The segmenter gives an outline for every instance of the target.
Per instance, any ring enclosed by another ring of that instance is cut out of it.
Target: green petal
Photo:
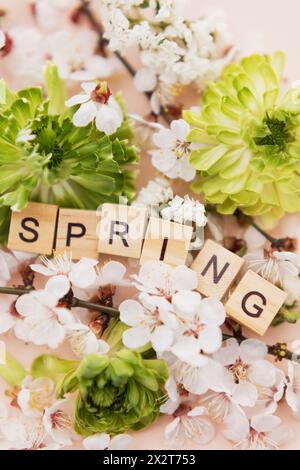
[[[206,171],[220,159],[227,152],[228,148],[226,145],[219,145],[214,148],[196,150],[191,153],[190,162],[197,170],[202,171]]]

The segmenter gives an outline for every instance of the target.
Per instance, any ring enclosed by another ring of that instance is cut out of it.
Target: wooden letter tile
[[[217,243],[211,240],[208,240],[198,256],[195,260],[191,268],[197,272],[199,276],[199,280],[198,289],[200,293],[208,297],[213,297],[221,300],[224,296],[244,264],[244,260],[240,257],[227,250]]]
[[[258,335],[263,336],[267,330],[276,315],[286,300],[287,294],[252,271],[248,271],[239,284],[229,299],[226,305],[226,310],[230,317],[257,333]]]
[[[11,220],[8,244],[9,249],[39,254],[50,255],[53,249],[56,226],[58,207],[54,205],[41,204],[31,202],[22,212],[13,212]]]
[[[139,259],[140,256],[148,218],[148,209],[132,206],[109,204],[103,204],[101,208],[101,213],[100,222],[98,225],[98,235],[99,241],[98,250],[100,253]]]
[[[159,260],[171,265],[181,265],[185,264],[193,231],[193,227],[171,222],[158,218],[152,217],[149,223],[146,235],[140,262],[143,263],[150,260]]]
[[[98,246],[97,225],[99,221],[96,211],[69,209],[60,209],[59,214],[56,244],[56,251],[62,252],[66,250],[71,253],[73,259],[77,260],[83,257],[95,259],[98,259]]]

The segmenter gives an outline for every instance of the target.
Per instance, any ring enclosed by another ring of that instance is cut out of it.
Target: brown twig
[[[282,361],[283,359],[292,361],[300,364],[300,354],[296,354],[291,351],[287,349],[286,343],[278,343],[272,346],[267,345],[268,351],[269,354],[275,357],[277,361]],[[93,303],[84,301],[73,296],[70,306],[74,308],[79,307],[84,308],[90,310],[96,311],[113,316],[119,316],[119,310],[109,307],[102,306],[98,304]],[[20,296],[30,293],[33,289],[20,288],[16,287],[0,287],[0,294],[4,294]],[[240,329],[239,329],[236,335],[229,335],[223,334],[223,341],[234,338],[240,343],[248,338],[243,336]]]
[[[113,316],[119,315],[119,311],[113,308],[100,305],[95,303],[89,302],[79,299],[73,296],[71,300],[70,307],[74,308],[79,307],[94,311],[97,311],[101,313],[106,314]],[[4,294],[20,296],[30,293],[33,289],[20,288],[16,287],[0,287],[0,294]]]
[[[94,15],[90,8],[89,4],[89,0],[81,0],[81,12],[88,20],[93,28],[99,35],[99,41],[100,49],[103,55],[106,56],[106,46],[108,45],[108,41],[104,37],[104,31],[103,27],[101,23]],[[133,78],[136,74],[136,70],[134,68],[121,53],[117,51],[113,51],[114,54]],[[159,116],[163,118],[168,125],[171,121],[171,120],[166,110],[162,107],[161,107]],[[152,94],[153,93],[144,91],[143,94],[150,102]]]

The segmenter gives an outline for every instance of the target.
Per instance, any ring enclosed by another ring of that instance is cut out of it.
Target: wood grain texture
[[[22,212],[13,212],[11,220],[8,244],[9,249],[32,253],[48,255],[52,254],[54,243],[58,210],[58,206],[31,202]]]
[[[229,299],[226,305],[226,310],[229,316],[238,322],[247,327],[262,337],[265,334],[271,323],[287,298],[287,294],[252,271],[248,271],[239,283],[237,287]]]
[[[205,244],[200,253],[192,265],[191,268],[198,273],[199,281],[198,288],[199,292],[205,296],[213,297],[221,300],[224,296],[240,271],[244,264],[244,260],[226,249],[219,244],[209,239]]]
[[[152,217],[150,219],[141,256],[140,263],[143,263],[150,260],[160,260],[168,264],[176,266],[185,264],[193,231],[192,227]]]
[[[71,253],[73,259],[78,260],[83,257],[98,259],[98,244],[97,225],[99,222],[99,217],[96,211],[69,209],[61,209],[59,212],[56,243],[56,251],[60,252],[65,251]]]
[[[109,204],[102,204],[100,223],[98,225],[98,235],[99,239],[98,250],[100,253],[132,258],[139,259],[141,254],[143,240],[145,235],[148,218],[148,209],[132,206]]]

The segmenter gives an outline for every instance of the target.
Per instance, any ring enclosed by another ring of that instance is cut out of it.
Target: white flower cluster
[[[111,50],[123,53],[132,45],[138,45],[141,51],[141,60],[143,67],[137,74],[135,82],[137,89],[144,91],[153,92],[152,103],[154,112],[158,112],[161,105],[167,104],[166,88],[176,94],[176,87],[194,84],[201,90],[207,81],[216,79],[226,64],[230,62],[233,57],[230,38],[223,12],[215,11],[207,16],[192,20],[186,19],[184,15],[186,1],[182,0],[146,1],[131,1],[127,2],[103,0],[104,7],[103,18],[105,29],[105,36],[109,41]]]
[[[146,187],[142,188],[138,194],[132,205],[142,207],[148,207],[149,211],[152,216],[159,216],[160,206],[166,205],[169,201],[173,200],[173,190],[169,182],[166,178],[162,177],[157,177],[149,182]]]
[[[10,83],[17,88],[42,84],[43,79],[43,69],[47,60],[54,62],[58,67],[60,76],[72,85],[74,82],[108,78],[115,71],[116,63],[112,58],[105,58],[97,53],[99,42],[98,33],[85,26],[79,25],[71,21],[71,12],[80,5],[77,0],[38,0],[28,2],[32,4],[35,20],[35,26],[17,26],[4,28],[11,42],[11,47],[9,52],[2,60],[3,69],[8,73],[13,71],[13,76],[10,77]],[[3,34],[0,34],[0,48],[3,41]],[[2,25],[5,27],[5,18]]]
[[[296,418],[300,416],[300,390],[299,386],[300,366],[290,363],[288,377],[267,358],[268,350],[265,344],[256,339],[246,340],[239,344],[235,338],[222,341],[221,327],[225,320],[225,310],[220,302],[212,298],[202,299],[199,293],[195,291],[197,284],[197,274],[184,266],[172,268],[159,262],[148,262],[142,266],[138,275],[134,277],[134,283],[140,292],[138,300],[126,300],[120,304],[121,320],[131,328],[123,334],[123,342],[130,349],[142,347],[150,341],[157,354],[168,362],[170,375],[167,385],[169,399],[161,408],[162,412],[173,416],[173,419],[166,428],[165,435],[178,449],[193,442],[197,447],[209,442],[215,435],[214,423],[223,424],[224,436],[232,441],[235,449],[275,449],[292,439],[292,431],[275,415],[279,402],[285,397]]]
[[[66,254],[58,255],[51,260],[43,257],[43,264],[31,264],[31,270],[49,278],[43,290],[35,290],[18,298],[15,304],[6,298],[1,299],[6,306],[3,310],[0,319],[0,335],[12,329],[17,337],[25,342],[40,346],[46,345],[54,350],[67,339],[78,358],[94,352],[106,353],[109,349],[108,344],[101,340],[96,335],[82,319],[83,313],[81,309],[77,309],[75,314],[65,307],[60,307],[60,300],[71,291],[81,294],[84,289],[96,294],[98,289],[107,286],[127,285],[128,283],[124,277],[127,269],[120,263],[112,261],[99,268],[97,261],[85,259],[75,263]]]
[[[77,443],[81,437],[74,432],[74,397],[70,396],[64,399],[56,400],[55,395],[55,384],[51,379],[42,377],[37,379],[27,376],[24,380],[21,389],[16,391],[15,399],[16,403],[15,407],[11,407],[8,402],[2,402],[0,406],[0,450],[59,450]],[[102,450],[106,449],[115,450],[120,450],[128,448],[132,441],[132,437],[124,434],[111,438],[105,433],[91,436],[83,440],[83,447],[87,450]]]
[[[185,266],[171,267],[158,261],[144,263],[137,274],[126,280],[126,269],[120,262],[110,261],[101,266],[96,261],[85,259],[75,263],[65,255],[57,255],[50,260],[43,257],[42,262],[29,265],[34,272],[48,278],[43,290],[32,291],[18,298],[15,303],[10,300],[0,317],[0,333],[4,334],[13,328],[16,337],[26,342],[55,349],[67,340],[79,359],[91,353],[107,354],[110,346],[93,330],[89,315],[82,309],[62,306],[70,293],[82,298],[90,299],[102,292],[113,297],[117,286],[133,286],[139,291],[137,299],[125,299],[119,306],[120,318],[129,328],[123,333],[124,347],[134,350],[150,344],[158,356],[167,362],[170,374],[166,386],[167,400],[161,407],[161,412],[171,416],[165,430],[165,437],[172,446],[183,448],[193,443],[198,447],[206,444],[215,436],[215,424],[221,425],[225,437],[232,442],[235,449],[275,449],[292,439],[292,432],[275,414],[281,401],[285,400],[297,420],[300,416],[300,366],[290,361],[287,375],[268,360],[268,347],[257,339],[244,340],[240,343],[233,337],[224,341],[222,330],[226,315],[223,303],[213,298],[204,298],[197,292],[198,278],[197,273]],[[13,398],[18,407],[0,406],[0,449],[59,449],[71,445],[79,439],[73,429],[74,398],[70,396],[56,401],[53,382],[48,378],[34,378],[27,376]],[[83,440],[82,444],[87,450],[124,449],[131,445],[132,438],[126,434],[110,438],[109,434],[96,434]],[[3,251],[1,263],[6,267],[4,282],[8,280],[11,267],[15,270],[14,256]],[[192,217],[200,223],[200,205],[187,200],[199,213],[191,211]],[[202,222],[205,223],[205,216],[202,210]]]

